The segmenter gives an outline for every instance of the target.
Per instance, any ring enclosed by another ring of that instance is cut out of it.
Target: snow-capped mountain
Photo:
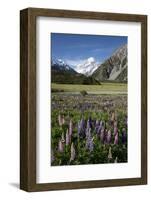
[[[51,62],[51,65],[52,69],[64,71],[67,71],[76,73],[74,69],[72,68],[66,63],[62,60],[60,59],[55,59],[53,58]]]
[[[99,83],[94,79],[92,77],[88,77],[83,74],[79,73],[75,70],[68,64],[62,60],[60,59],[52,59],[51,62],[51,79],[52,83],[69,84],[88,84],[95,85]]]
[[[98,65],[93,57],[91,57],[89,58],[82,63],[77,65],[75,68],[75,70],[79,73],[83,74],[87,76],[91,76],[93,73],[98,67]]]

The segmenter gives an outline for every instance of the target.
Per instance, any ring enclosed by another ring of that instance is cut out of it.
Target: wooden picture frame
[[[136,185],[140,185],[147,184],[147,15],[124,14],[112,13],[94,12],[82,11],[62,10],[48,9],[32,8],[28,8],[20,11],[20,17],[20,189],[31,192],[36,191],[59,190],[70,189],[93,188],[116,186]],[[110,180],[94,180],[84,181],[70,182],[48,183],[36,183],[36,80],[37,82],[36,75],[36,18],[40,16],[49,17],[54,17],[78,19],[83,19],[112,21],[116,21],[139,22],[141,23],[141,177],[139,178],[114,179]]]

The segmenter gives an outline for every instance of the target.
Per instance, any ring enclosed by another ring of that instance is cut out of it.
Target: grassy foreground
[[[51,86],[51,88],[57,90],[57,89],[59,90],[63,90],[65,92],[81,92],[79,91],[83,90],[87,91],[89,93],[94,93],[103,94],[101,93],[108,94],[117,94],[115,93],[119,94],[117,93],[127,94],[127,84],[125,83],[103,83],[100,85],[83,85],[67,84],[60,84],[52,83]]]

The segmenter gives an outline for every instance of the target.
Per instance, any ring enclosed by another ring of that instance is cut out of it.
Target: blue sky
[[[52,33],[51,33],[51,54],[52,58],[61,59],[71,65],[75,65],[81,63],[90,57],[93,57],[96,61],[100,63],[104,60],[108,58],[116,49],[123,45],[127,43],[127,37],[125,36],[115,36],[95,35],[75,34]]]

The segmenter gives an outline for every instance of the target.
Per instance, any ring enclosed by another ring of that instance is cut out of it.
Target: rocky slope
[[[107,59],[93,72],[92,77],[97,80],[101,82],[102,81],[109,81],[126,82],[127,80],[127,68],[128,64],[127,59],[127,46],[126,44],[116,50],[112,55],[111,57]]]

